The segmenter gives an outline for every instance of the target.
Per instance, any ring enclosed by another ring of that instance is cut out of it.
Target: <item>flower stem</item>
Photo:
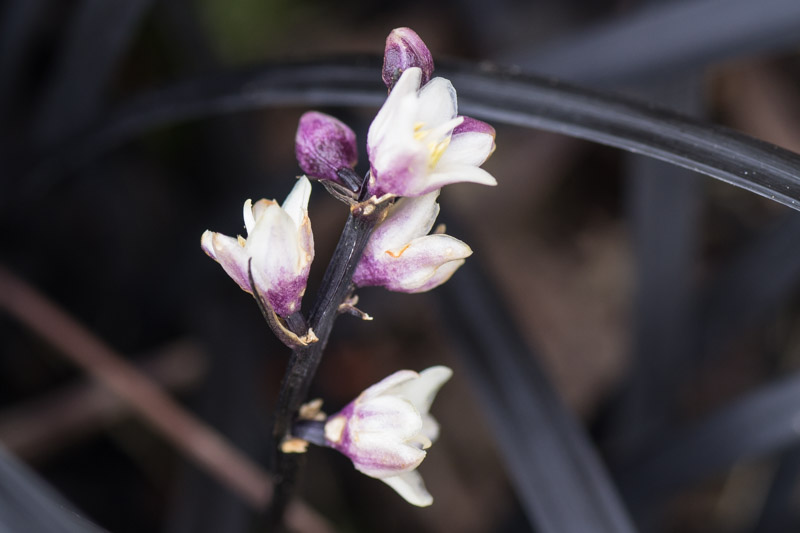
[[[292,493],[300,456],[296,454],[283,453],[280,449],[281,442],[289,435],[294,417],[306,398],[312,381],[320,362],[340,306],[353,290],[352,277],[373,230],[381,219],[381,213],[388,204],[384,203],[376,205],[372,204],[366,209],[359,209],[359,204],[351,210],[332,258],[324,275],[317,299],[310,313],[308,324],[319,340],[312,344],[293,350],[283,379],[276,409],[273,433],[275,444],[275,493],[270,512],[270,523],[275,527],[281,522],[283,513]],[[365,184],[362,188],[362,197],[366,188]]]

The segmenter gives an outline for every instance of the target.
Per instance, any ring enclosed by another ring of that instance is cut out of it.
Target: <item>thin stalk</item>
[[[324,276],[317,298],[311,311],[308,324],[319,340],[312,344],[294,350],[282,382],[276,410],[273,434],[275,445],[275,491],[268,522],[273,528],[281,522],[286,506],[290,500],[301,456],[282,452],[280,448],[281,442],[289,435],[294,417],[307,397],[310,386],[320,362],[340,306],[353,290],[352,277],[373,230],[381,219],[381,215],[387,204],[374,205],[370,201],[354,205],[344,227],[339,241]],[[366,179],[360,197],[361,201],[366,194]],[[298,334],[306,333],[294,331]]]

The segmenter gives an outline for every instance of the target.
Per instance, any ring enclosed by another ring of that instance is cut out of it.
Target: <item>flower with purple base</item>
[[[434,68],[433,58],[429,50],[418,34],[409,28],[404,27],[393,29],[386,40],[382,78],[388,89],[392,89],[404,71],[410,68],[419,67],[423,73],[421,82],[423,85],[431,79]]]
[[[401,76],[369,128],[367,143],[371,174],[369,185],[370,193],[379,197],[388,194],[399,196],[419,196],[456,182],[471,182],[488,185],[497,185],[494,177],[480,167],[495,149],[495,133],[492,127],[480,121],[457,115],[457,94],[449,80],[437,77],[421,87],[422,71],[417,67],[407,69]]]
[[[329,115],[314,111],[303,113],[300,119],[295,141],[296,156],[300,167],[308,176],[313,178],[332,181],[342,184],[338,173],[343,169],[353,169],[358,162],[358,152],[355,133],[345,124],[339,120]]]
[[[253,293],[249,278],[249,269],[251,264],[253,278],[259,293],[266,299],[277,315],[285,317],[299,311],[314,253],[313,237],[307,207],[311,189],[310,181],[304,175],[298,181],[282,206],[274,201],[263,199],[253,204],[248,200],[244,203],[243,215],[248,236],[234,238],[207,230],[201,237],[201,247],[210,257],[218,262],[228,274],[243,290]]]
[[[324,428],[326,444],[349,457],[353,462],[356,469],[367,475],[384,481],[410,503],[419,506],[429,506],[433,500],[416,469],[426,456],[426,450],[438,437],[439,427],[429,410],[437,392],[452,375],[452,370],[443,366],[435,366],[418,373],[408,370],[401,370],[366,389],[340,412],[328,418]]]
[[[358,286],[381,286],[393,291],[415,293],[427,291],[447,281],[457,269],[472,252],[467,244],[449,235],[439,234],[428,235],[439,213],[439,205],[436,201],[440,191],[434,191],[423,196],[412,198],[402,198],[390,207],[386,217],[374,230],[353,276],[353,282]]]

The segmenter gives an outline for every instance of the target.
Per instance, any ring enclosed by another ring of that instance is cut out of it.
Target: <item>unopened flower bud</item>
[[[434,68],[432,56],[429,50],[418,34],[409,28],[402,27],[392,30],[386,41],[382,78],[387,87],[391,91],[403,72],[409,68],[416,67],[420,68],[422,72],[422,86],[431,79]]]
[[[304,113],[300,119],[295,141],[296,156],[300,167],[308,176],[316,179],[333,181],[343,185],[349,185],[342,182],[339,173],[342,169],[353,170],[358,160],[358,152],[355,133],[341,121],[329,115],[314,111]]]

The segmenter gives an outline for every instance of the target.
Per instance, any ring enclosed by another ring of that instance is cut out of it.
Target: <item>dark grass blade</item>
[[[0,10],[0,117],[5,118],[12,104],[12,96],[16,87],[15,83],[19,78],[20,70],[26,59],[36,20],[45,5],[44,0],[7,0]]]
[[[613,447],[607,451],[613,456],[620,456],[644,442],[670,419],[673,396],[683,370],[687,366],[694,301],[694,278],[701,199],[704,190],[701,183],[688,170],[640,156],[628,157],[626,164],[629,220],[636,274],[632,318],[633,316],[631,371],[613,417]],[[702,112],[702,85],[697,78],[648,90],[650,96],[668,101],[694,115]]]
[[[670,79],[677,73],[699,69],[709,64],[745,54],[751,55],[788,47],[800,43],[800,2],[793,0],[697,0],[665,2],[644,8],[637,12],[577,33],[533,51],[528,50],[507,53],[502,60],[542,74],[585,83],[609,85],[613,84]]]
[[[544,129],[640,153],[700,172],[746,189],[797,209],[800,204],[800,155],[718,126],[710,125],[627,99],[603,94],[531,76],[464,65],[446,64],[436,72],[451,79],[459,91],[460,111],[494,122]],[[31,177],[31,187],[39,187],[61,176],[65,170],[95,157],[103,150],[123,142],[145,131],[181,120],[262,107],[289,105],[379,105],[385,97],[385,91],[377,80],[379,61],[350,58],[268,66],[250,71],[222,73],[211,77],[184,82],[138,98],[109,116],[108,120],[37,168],[37,175]]]
[[[517,490],[517,495],[535,531],[540,533],[573,532],[622,533],[634,531],[624,507],[602,464],[582,429],[560,400],[501,303],[500,297],[487,278],[479,270],[474,260],[463,265],[455,277],[436,292],[441,298],[442,316],[459,351],[497,444],[502,451],[508,474]]]
[[[793,293],[800,283],[800,254],[796,253],[800,235],[800,216],[791,211],[751,240],[750,244],[725,267],[703,294],[699,316],[704,318],[700,331],[701,343],[698,352],[709,357],[714,355],[737,335],[763,320]]]
[[[777,452],[800,443],[800,434],[797,430],[797,422],[800,417],[800,376],[796,375],[772,383],[731,404],[692,428],[673,433],[648,450],[645,457],[621,470],[621,489],[632,507],[645,506],[681,487],[689,485],[728,468],[739,461]]]
[[[0,447],[0,531],[12,533],[100,533],[102,530],[76,514],[67,502],[33,472]]]
[[[782,454],[777,468],[775,472],[756,527],[753,529],[754,533],[779,533],[789,531],[797,531],[800,524],[800,520],[794,499],[794,495],[800,480],[800,447],[795,447]]]
[[[65,41],[59,50],[52,75],[43,96],[38,115],[34,123],[34,138],[43,145],[48,145],[84,127],[94,119],[97,111],[101,109],[108,83],[122,56],[126,52],[144,14],[153,0],[81,0],[65,35]]]

